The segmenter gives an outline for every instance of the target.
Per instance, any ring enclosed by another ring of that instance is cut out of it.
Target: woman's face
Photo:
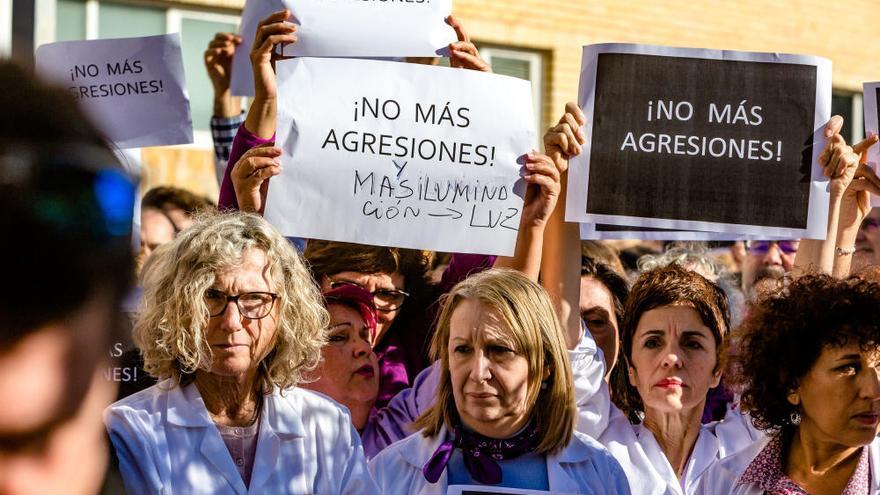
[[[256,370],[258,365],[269,353],[274,346],[277,322],[277,310],[279,303],[275,301],[269,314],[261,319],[248,319],[242,316],[236,303],[229,302],[222,314],[209,318],[206,333],[208,342],[213,352],[214,358],[210,372],[217,375],[229,377],[244,377]],[[238,295],[254,292],[274,292],[270,279],[265,253],[258,249],[248,249],[242,255],[241,264],[215,273],[215,282],[205,296],[217,298],[230,295]]]
[[[377,325],[374,343],[379,342],[394,320],[400,312],[400,306],[405,301],[398,293],[405,290],[403,275],[398,272],[390,274],[383,272],[370,274],[359,272],[340,272],[323,278],[320,290],[325,291],[330,289],[334,283],[346,282],[355,284],[374,294],[374,300],[377,310]],[[395,308],[390,310],[386,308]]]
[[[619,341],[617,319],[612,294],[604,284],[592,276],[582,276],[580,284],[580,314],[597,345],[603,352],[608,372],[614,367],[619,353]]]
[[[330,321],[328,342],[322,349],[322,362],[316,373],[319,379],[306,385],[310,389],[318,391],[351,408],[350,404],[375,401],[379,390],[377,358],[371,347],[371,330],[364,322],[359,312],[352,308],[341,304],[329,304]]]
[[[632,346],[632,361],[629,372],[630,383],[637,388],[647,411],[652,409],[662,413],[674,413],[698,407],[702,409],[708,390],[720,383],[721,371],[717,369],[716,344],[712,332],[702,321],[696,310],[689,306],[675,305],[656,308],[642,314],[635,331]]]
[[[812,367],[801,380],[796,391],[788,397],[789,402],[800,406],[802,421],[800,427],[802,432],[807,431],[818,440],[851,447],[867,445],[876,437],[880,427],[880,348],[863,350],[856,344],[850,344],[840,347],[825,347]]]
[[[498,312],[479,302],[466,299],[458,304],[451,317],[448,349],[451,384],[456,407],[463,424],[483,435],[493,438],[508,438],[526,425],[532,408],[527,402],[529,378],[529,363],[521,351],[515,348],[512,331]]]

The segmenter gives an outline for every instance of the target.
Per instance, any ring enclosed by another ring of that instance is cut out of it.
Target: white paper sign
[[[880,82],[870,82],[863,85],[864,116],[866,136],[871,133],[880,134],[880,119],[878,103],[880,95]],[[875,172],[880,174],[880,146],[875,145],[868,149],[868,162]],[[874,207],[880,206],[880,197],[871,194],[871,205]]]
[[[250,54],[259,22],[275,12],[287,8],[282,0],[247,0],[243,9],[238,32],[243,41],[237,46],[233,57],[230,90],[234,96],[254,96],[253,73],[250,58]]]
[[[613,226],[582,223],[580,227],[580,239],[585,240],[629,240],[633,239],[644,240],[679,241],[725,241],[748,240],[785,240],[781,238],[763,235],[746,235],[722,232],[683,231],[667,230],[657,230],[650,228],[640,228],[629,226]]]
[[[117,147],[126,148],[193,143],[192,124],[181,53],[179,33],[135,38],[59,42],[40,46],[35,55],[37,73],[67,89],[79,102],[95,123]]]
[[[830,117],[831,75],[829,60],[807,56],[677,48],[644,45],[608,44],[584,46],[579,103],[587,119],[583,153],[571,161],[566,209],[566,220],[685,231],[710,231],[736,234],[793,238],[824,238],[827,229],[828,179],[823,177],[817,159],[825,143],[822,130]]]
[[[525,183],[520,178],[522,156],[533,148],[535,133],[529,83],[525,80],[468,70],[393,62],[344,59],[300,58],[276,63],[279,82],[277,142],[282,149],[282,173],[271,182],[264,216],[287,236],[454,252],[508,255],[514,251]]]
[[[284,55],[332,57],[376,57],[439,56],[448,53],[448,45],[457,39],[454,31],[444,20],[452,11],[451,0],[284,0],[293,13],[297,27],[297,43],[285,46],[283,51]]]
[[[552,493],[555,495],[573,495],[557,491],[551,492],[540,490],[535,490],[515,488],[500,487],[489,485],[449,485],[447,489],[447,495],[548,495]]]

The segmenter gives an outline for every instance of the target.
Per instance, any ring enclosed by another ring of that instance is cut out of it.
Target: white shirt
[[[626,477],[620,467],[602,446],[587,436],[575,432],[568,446],[560,452],[546,457],[549,488],[552,493],[604,494],[629,494]],[[447,432],[444,427],[435,438],[425,438],[420,431],[384,449],[369,462],[369,469],[383,494],[419,495],[446,494],[448,476],[445,469],[437,483],[429,483],[424,477],[422,469],[447,436]]]
[[[275,493],[365,494],[378,493],[368,471],[359,437],[353,427],[348,412],[338,404],[316,393],[298,388],[273,393],[265,398],[261,414],[258,440],[250,486],[246,487],[195,385],[180,387],[172,380],[167,380],[115,403],[105,411],[105,422],[118,457],[120,469],[127,491],[132,494],[252,494]]]
[[[739,479],[748,467],[751,462],[767,444],[768,440],[753,443],[754,444],[712,466],[701,479],[695,493],[699,495],[764,495],[764,490],[754,484],[737,484]],[[880,493],[880,436],[868,446],[869,452],[871,484],[869,492],[873,494]]]
[[[604,359],[600,349],[592,353],[582,353],[583,362],[572,364],[579,414],[578,430],[595,437],[606,447],[620,464],[628,478],[631,491],[634,495],[692,495],[695,491],[701,475],[714,463],[750,445],[762,436],[738,410],[731,410],[722,421],[703,425],[681,479],[676,474],[652,433],[642,425],[633,425],[611,401],[607,385],[603,380],[605,373]],[[592,336],[586,331],[581,341],[578,348],[595,346]]]

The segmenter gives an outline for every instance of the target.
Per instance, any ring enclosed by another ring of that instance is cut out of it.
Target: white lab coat
[[[611,453],[620,464],[628,478],[631,492],[635,495],[692,495],[695,491],[701,475],[715,462],[749,446],[755,441],[763,437],[738,410],[730,410],[724,420],[702,426],[681,481],[677,476],[651,432],[642,425],[632,425],[626,417],[610,400],[608,388],[604,381],[605,367],[601,349],[593,353],[582,353],[581,358],[586,362],[572,363],[579,414],[578,430],[597,438]],[[595,343],[588,331],[581,339]],[[581,343],[579,347],[589,348],[589,344]]]
[[[552,493],[590,494],[629,494],[626,476],[621,468],[602,446],[585,435],[575,432],[569,445],[559,453],[546,456],[549,487]],[[447,491],[447,474],[445,470],[437,483],[428,483],[421,470],[448,435],[445,426],[435,438],[425,438],[420,431],[384,449],[369,462],[369,468],[382,493],[388,495],[444,495]]]
[[[264,399],[250,486],[246,487],[195,385],[180,387],[171,379],[114,403],[105,412],[105,422],[118,457],[121,472],[128,494],[246,494],[281,493],[360,494],[378,493],[368,472],[362,446],[346,409],[322,395],[298,388],[273,393]]]
[[[769,437],[763,441],[756,442],[752,445],[712,466],[701,479],[696,491],[696,495],[763,495],[764,491],[755,484],[749,483],[737,486],[737,482],[752,461],[761,451],[769,441]],[[871,478],[869,493],[874,494],[880,493],[880,438],[875,438],[873,442],[868,446],[869,450],[870,474]]]

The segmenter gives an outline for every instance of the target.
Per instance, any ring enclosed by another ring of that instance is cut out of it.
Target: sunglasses
[[[747,241],[746,246],[750,254],[763,255],[769,251],[772,245],[776,245],[779,250],[784,254],[788,255],[795,254],[798,249],[799,241],[784,240],[780,241]]]
[[[880,227],[880,219],[875,218],[871,217],[866,217],[863,221],[860,228],[862,229],[866,229],[871,227],[876,228]]]
[[[137,191],[137,180],[125,173],[110,153],[100,148],[60,155],[35,156],[24,153],[0,155],[0,190],[4,193],[25,195],[35,217],[57,232],[68,236],[79,241],[101,244],[131,237],[133,214]]]

